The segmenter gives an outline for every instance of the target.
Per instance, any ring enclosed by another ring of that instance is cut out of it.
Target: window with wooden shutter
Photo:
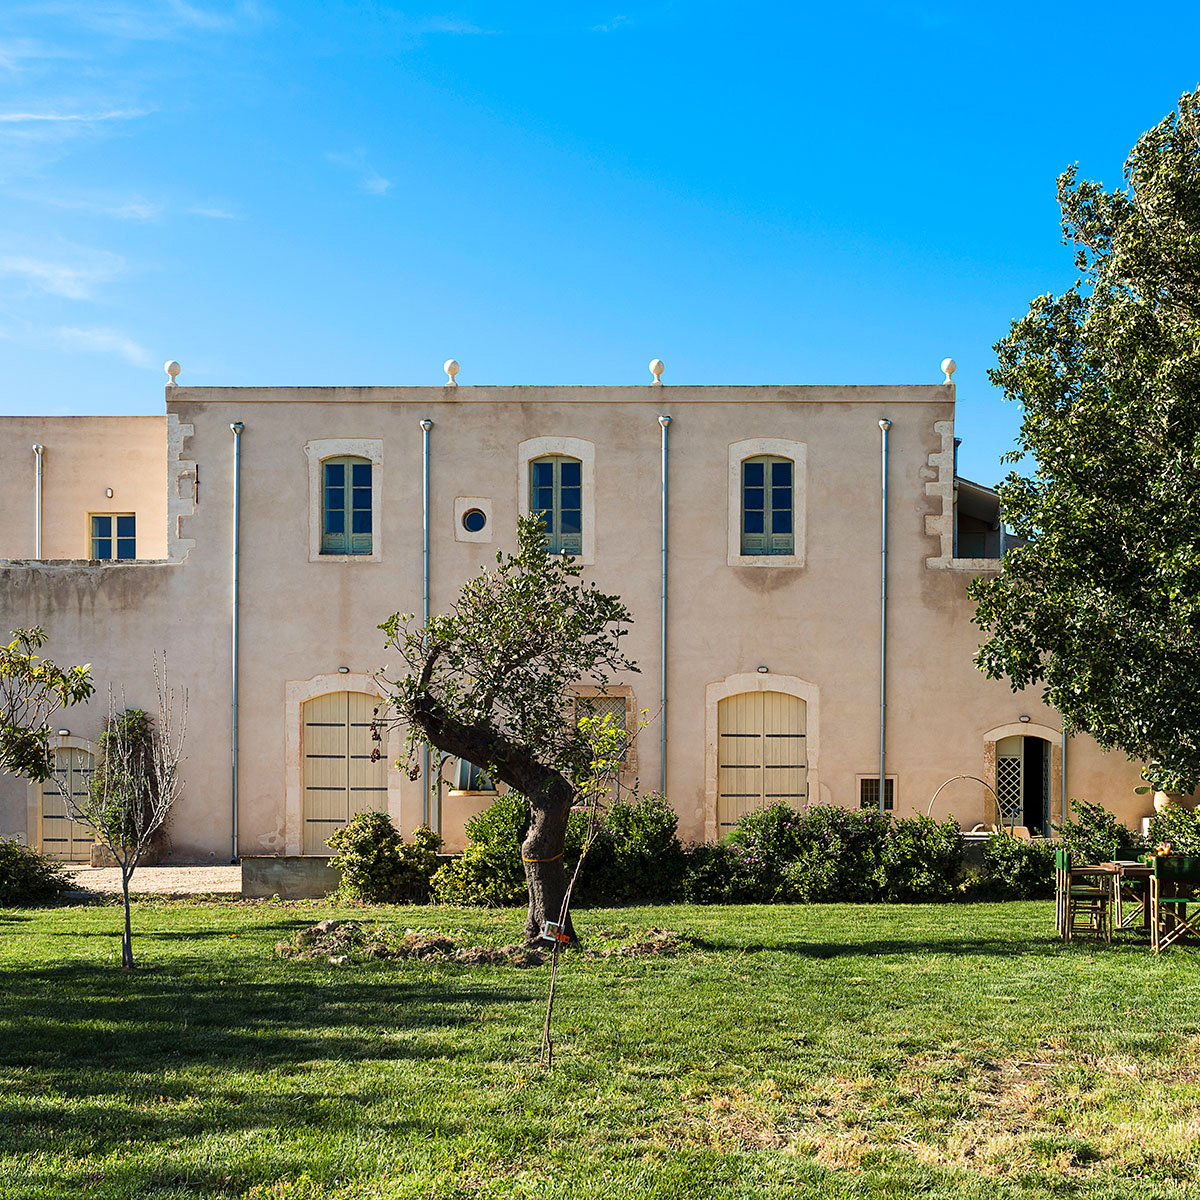
[[[582,554],[583,505],[582,464],[579,459],[556,455],[530,460],[530,513],[541,515],[549,552],[578,556]]]
[[[321,554],[342,555],[369,555],[372,551],[372,462],[354,457],[340,457],[325,460],[322,464],[322,521]]]
[[[742,496],[741,553],[748,556],[769,555],[792,555],[795,551],[794,522],[794,463],[790,459],[763,455],[744,460],[742,464]]]

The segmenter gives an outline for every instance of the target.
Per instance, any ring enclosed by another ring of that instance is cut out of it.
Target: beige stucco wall
[[[965,589],[971,575],[944,555],[945,450],[953,432],[953,387],[759,387],[734,388],[171,388],[167,399],[171,428],[195,430],[168,455],[172,463],[197,463],[203,485],[198,501],[173,509],[179,562],[100,568],[66,564],[0,567],[0,596],[14,624],[40,622],[51,631],[53,653],[93,663],[98,682],[121,681],[144,704],[151,649],[169,646],[173,675],[191,689],[186,790],[173,832],[180,856],[230,855],[230,702],[229,617],[233,441],[229,423],[242,421],[240,852],[293,854],[301,841],[294,806],[298,697],[340,670],[362,680],[389,663],[377,625],[393,611],[421,612],[422,418],[430,418],[431,605],[447,609],[464,580],[514,543],[526,447],[567,439],[589,444],[593,488],[585,578],[622,595],[636,618],[626,646],[643,671],[622,680],[657,721],[638,740],[637,761],[643,789],[659,784],[661,722],[666,721],[668,795],[680,814],[680,836],[699,840],[714,828],[706,738],[722,683],[743,674],[809,699],[809,727],[819,732],[819,800],[857,806],[857,777],[878,772],[879,419],[890,418],[888,775],[897,776],[897,811],[924,811],[937,786],[952,775],[985,773],[989,733],[1031,714],[1033,724],[1057,732],[1057,714],[979,674],[970,662],[978,639]],[[805,552],[787,564],[737,565],[729,543],[731,445],[781,439],[805,447]],[[312,555],[311,480],[320,460],[306,446],[368,442],[378,465],[377,552],[368,559]],[[1149,806],[1133,793],[1138,768],[1078,737],[1067,750],[1069,792],[1103,802],[1132,824]],[[661,414],[669,414],[670,570],[668,705],[658,714]],[[984,788],[962,781],[943,792],[934,815],[951,812],[967,826],[987,815]],[[422,784],[392,771],[388,806],[408,833],[422,818]],[[25,785],[0,779],[0,833],[25,820]],[[466,540],[456,523],[467,500],[492,512],[484,540]],[[63,720],[84,737],[97,732],[101,715],[97,703]],[[32,424],[2,442],[53,441]],[[188,484],[178,467],[155,468],[156,479]],[[446,819],[456,826],[466,808],[447,799]]]
[[[162,559],[167,552],[167,422],[164,416],[109,417],[3,417],[0,456],[0,559],[28,560],[35,557],[35,508],[36,458],[31,446],[43,445],[42,559],[86,559],[91,555],[89,513],[136,513],[138,559]]]

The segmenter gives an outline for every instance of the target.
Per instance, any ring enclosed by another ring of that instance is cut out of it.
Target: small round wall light
[[[338,666],[338,673],[343,674],[348,674],[350,669],[346,666]]]
[[[764,674],[768,673],[768,667],[764,665],[759,665],[756,672]]]
[[[1019,716],[1019,721],[1022,723],[1029,723],[1031,719],[1028,714],[1023,714]]]
[[[105,489],[106,498],[112,499],[113,495],[113,489],[110,487]]]
[[[61,737],[65,737],[70,736],[70,729],[57,729],[57,735]]]
[[[472,508],[465,511],[461,519],[464,529],[471,533],[481,532],[487,524],[487,516],[480,508]]]

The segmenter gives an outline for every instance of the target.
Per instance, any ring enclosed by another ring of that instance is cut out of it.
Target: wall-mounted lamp
[[[346,666],[338,666],[338,673],[343,674],[348,674],[350,669]]]
[[[58,736],[63,737],[70,736],[70,729],[58,729],[56,732]]]
[[[106,498],[112,499],[113,495],[113,489],[110,487],[105,489]]]
[[[1029,723],[1031,719],[1029,715],[1025,714],[1019,715],[1019,721],[1022,723]]]
[[[764,674],[768,673],[768,667],[765,665],[760,665],[757,669],[758,673]]]

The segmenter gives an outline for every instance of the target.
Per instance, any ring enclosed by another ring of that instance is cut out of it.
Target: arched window
[[[552,455],[530,460],[530,513],[541,514],[545,526],[547,543],[550,552],[578,556],[582,554],[583,544],[582,521],[583,515],[582,463],[579,459],[560,455]]]
[[[322,462],[321,554],[352,555],[369,555],[372,551],[372,462],[361,458],[347,456],[327,459]]]
[[[760,455],[742,461],[742,490],[741,551],[742,555],[793,555],[795,551],[794,522],[794,462],[790,459],[768,455]]]

